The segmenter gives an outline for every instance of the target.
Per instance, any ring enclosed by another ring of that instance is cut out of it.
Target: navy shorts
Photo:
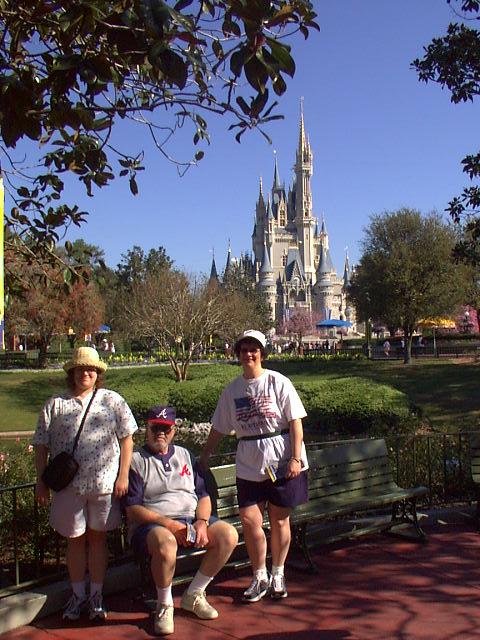
[[[260,482],[250,481],[237,477],[237,491],[239,507],[245,507],[265,502],[269,502],[276,506],[280,507],[293,508],[301,504],[308,502],[308,481],[307,470],[303,470],[299,475],[294,478],[290,479],[283,478],[273,482],[269,479]]]
[[[131,540],[131,545],[135,555],[148,555],[147,538],[149,531],[157,527],[161,527],[162,525],[155,523],[147,523],[149,524],[140,525],[135,531]],[[192,524],[195,522],[196,518],[177,518],[176,520],[180,522]],[[211,515],[209,519],[209,525],[211,525],[218,520],[218,516]]]

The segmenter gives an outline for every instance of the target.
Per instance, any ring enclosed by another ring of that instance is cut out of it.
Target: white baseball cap
[[[252,340],[258,342],[264,349],[266,346],[266,339],[265,335],[261,332],[257,330],[245,330],[237,339],[234,347],[234,351],[236,351],[239,345],[243,341]]]

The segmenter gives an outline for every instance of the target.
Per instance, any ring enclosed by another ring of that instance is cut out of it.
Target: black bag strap
[[[79,438],[83,429],[84,424],[88,413],[97,392],[97,389],[95,389],[84,413],[78,430],[76,435],[72,451],[72,455],[73,455],[76,449],[78,444]]]

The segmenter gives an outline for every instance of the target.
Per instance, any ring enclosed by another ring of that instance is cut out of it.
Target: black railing
[[[47,510],[37,507],[34,498],[34,482],[0,488],[0,597],[44,582],[53,581],[65,575],[64,554],[64,540],[49,528]],[[429,433],[420,435],[393,435],[386,438],[391,457],[391,463],[397,483],[401,486],[425,485],[430,491],[427,502],[422,506],[447,505],[471,502],[475,496],[475,489],[470,470],[469,433]],[[110,563],[125,561],[130,555],[124,544],[124,530],[120,529],[109,536]],[[338,441],[327,440],[308,444],[307,449],[334,445],[348,440]],[[234,453],[227,453],[212,459],[212,464],[232,462]]]
[[[25,588],[47,582],[54,581],[66,575],[64,560],[65,540],[50,528],[48,521],[48,510],[38,506],[34,498],[35,483],[30,483],[0,488],[0,598]],[[124,529],[109,533],[109,547],[112,561],[119,561],[127,557],[124,541]]]
[[[412,358],[444,358],[473,357],[480,356],[480,345],[476,344],[441,344],[435,347],[429,343],[428,346],[412,346],[411,351]],[[404,358],[404,349],[400,346],[392,345],[392,346],[387,356],[382,346],[372,346],[370,352],[372,360],[391,360]]]

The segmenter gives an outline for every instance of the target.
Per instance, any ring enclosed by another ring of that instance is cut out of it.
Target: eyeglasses
[[[159,433],[164,433],[162,434],[167,435],[169,434],[173,431],[175,427],[173,426],[162,424],[157,424],[153,423],[155,424],[148,424],[149,428],[151,429],[152,433],[156,435]]]
[[[256,353],[261,350],[257,347],[246,347],[246,346],[240,348],[240,353]]]

